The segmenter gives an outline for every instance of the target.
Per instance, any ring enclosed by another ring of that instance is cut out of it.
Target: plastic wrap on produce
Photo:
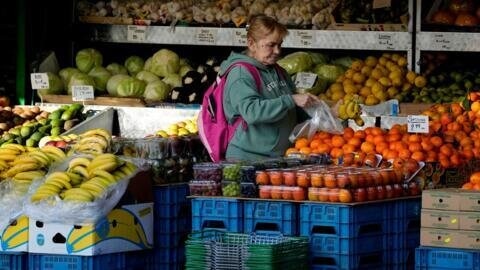
[[[197,115],[199,111],[198,109],[190,108],[181,109],[161,108],[131,108],[123,107],[117,109],[120,131],[121,136],[125,138],[139,138],[154,134],[157,131],[165,128],[169,125],[183,120],[187,118],[191,118]]]
[[[134,160],[128,159],[137,166],[137,169],[131,174],[124,178],[119,180],[116,184],[109,187],[103,195],[92,202],[86,202],[64,201],[57,195],[46,200],[41,200],[37,202],[33,202],[29,199],[43,183],[48,176],[47,174],[44,179],[33,181],[28,191],[27,198],[25,201],[23,209],[26,215],[35,220],[41,220],[42,222],[68,224],[75,225],[91,224],[105,216],[117,205],[125,192],[129,184],[131,178],[135,176],[138,171],[139,164],[141,166],[147,165],[139,159]],[[59,171],[66,171],[69,163],[72,159],[81,156],[76,155],[70,157],[61,164],[63,165],[56,167]]]
[[[8,179],[0,182],[0,232],[4,230],[9,224],[23,213],[22,206],[27,194],[28,186],[20,186],[15,184],[14,180]]]

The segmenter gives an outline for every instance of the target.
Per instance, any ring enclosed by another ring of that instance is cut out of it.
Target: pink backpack
[[[237,62],[228,67],[228,68],[222,75],[217,77],[215,82],[208,88],[204,95],[199,116],[197,121],[198,131],[200,139],[206,148],[213,162],[218,162],[224,159],[228,145],[232,138],[236,129],[241,122],[246,130],[247,125],[244,119],[240,117],[236,118],[233,124],[228,123],[225,115],[223,106],[224,88],[227,80],[227,76],[231,69],[236,66],[243,66],[250,72],[254,79],[258,90],[261,90],[262,84],[260,73],[254,65],[246,62]]]

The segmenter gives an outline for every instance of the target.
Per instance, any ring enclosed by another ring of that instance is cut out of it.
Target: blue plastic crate
[[[353,254],[370,252],[381,251],[386,249],[388,245],[388,237],[383,234],[379,234],[360,237],[350,238],[343,238],[336,235],[328,234],[312,234],[309,239],[310,243],[310,250],[312,254],[322,253],[339,254]]]
[[[189,194],[189,187],[187,183],[182,183],[180,184],[164,185],[154,186],[153,190],[154,192],[155,203],[160,205],[165,204],[169,204],[184,203],[188,201],[187,197]]]
[[[305,203],[300,205],[300,236],[308,236],[313,233],[328,233],[337,234],[338,236],[347,238],[358,237],[366,234],[387,233],[388,226],[387,222],[388,203],[370,203],[354,205],[348,205],[321,203]]]
[[[418,231],[402,232],[388,235],[388,244],[389,242],[388,248],[393,249],[414,249],[420,245],[420,230],[416,230]]]
[[[126,269],[126,253],[116,253],[93,256],[82,256],[62,255],[40,254],[34,254],[30,253],[28,258],[29,268],[31,270],[103,270],[107,269],[112,270],[119,270]]]
[[[177,233],[190,232],[191,230],[191,219],[183,218],[161,218],[157,217],[155,220],[154,224],[154,228],[155,234],[172,233]]]
[[[10,253],[0,253],[0,270],[22,270],[27,268],[28,253],[12,253],[8,252]]]
[[[139,269],[146,270],[156,270],[155,266],[154,255],[153,250],[142,250],[140,251],[127,252],[126,255],[126,269],[133,270]]]
[[[442,269],[473,270],[480,270],[480,251],[476,250],[461,249],[441,248],[425,247],[423,246],[415,249],[415,265],[416,269]]]
[[[419,219],[421,211],[421,197],[417,198],[399,198],[399,199],[387,202],[387,207],[389,208],[388,213],[388,219],[401,219],[405,218],[410,219]]]
[[[333,254],[323,253],[312,256],[311,265],[310,270],[335,270],[370,269],[382,269],[386,265],[385,260],[386,260],[385,255],[383,251],[378,251],[378,252],[355,254],[341,255],[343,254]]]
[[[186,202],[182,202],[184,203],[166,204],[156,204],[154,205],[155,213],[155,218],[172,218],[177,217],[186,218],[190,217],[191,213],[191,205]]]
[[[176,263],[176,262],[184,260],[185,259],[180,256],[183,256],[183,252],[182,254],[181,248],[177,247],[175,248],[156,248],[153,252],[154,263],[156,264],[165,263]]]
[[[243,232],[243,202],[236,199],[216,198],[196,198],[192,200],[192,231],[198,231],[210,228],[219,229],[223,229],[230,232]]]
[[[244,201],[244,233],[259,232],[267,232],[276,231],[288,236],[296,236],[298,233],[298,214],[297,205],[291,202],[260,201]]]
[[[406,218],[396,219],[390,219],[389,221],[388,228],[388,232],[390,233],[411,232],[416,232],[420,230],[421,224],[420,217],[408,218],[404,217]]]
[[[185,242],[188,237],[188,233],[184,232],[182,233],[159,233],[155,235],[155,247],[158,248],[172,248],[181,247],[185,245]]]

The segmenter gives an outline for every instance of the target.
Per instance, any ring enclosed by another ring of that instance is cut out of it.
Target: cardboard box
[[[420,244],[423,246],[429,246],[451,248],[480,249],[480,232],[476,231],[450,230],[446,229],[421,228],[420,235]]]
[[[421,227],[435,228],[442,229],[451,229],[455,230],[460,228],[460,216],[459,218],[461,212],[455,211],[433,210],[426,209],[422,209],[421,214]]]
[[[21,216],[15,220],[0,233],[0,252],[28,252],[29,228],[29,220],[27,216]]]
[[[442,210],[465,211],[480,211],[480,193],[473,191],[464,190],[456,189],[440,189],[438,190],[427,190],[423,192],[422,197],[422,209],[435,209]]]
[[[115,208],[106,218],[94,224],[85,226],[75,226],[56,223],[47,224],[40,221],[30,219],[28,250],[32,253],[61,254],[89,256],[104,254],[153,248],[153,220],[154,216],[153,203],[125,205],[119,208]]]

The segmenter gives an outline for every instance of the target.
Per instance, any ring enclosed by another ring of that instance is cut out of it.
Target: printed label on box
[[[27,216],[21,216],[18,218],[3,230],[0,235],[0,252],[28,252],[29,228],[29,220]]]

